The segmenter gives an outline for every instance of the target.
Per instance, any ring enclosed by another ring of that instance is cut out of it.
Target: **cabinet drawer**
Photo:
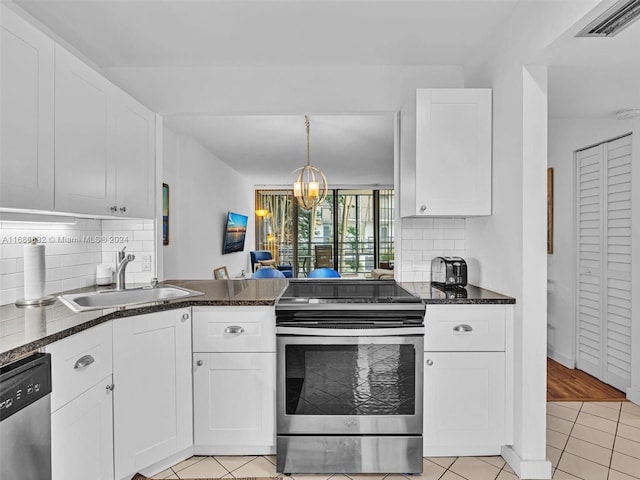
[[[241,306],[231,307],[193,307],[193,352],[275,352],[275,314],[273,306],[247,307]]]
[[[426,309],[425,324],[425,351],[505,351],[505,326],[507,307],[500,305],[428,305]]]
[[[52,355],[52,379],[51,412],[55,411],[90,388],[98,382],[112,373],[112,322],[108,322],[66,338],[47,346],[46,351]]]

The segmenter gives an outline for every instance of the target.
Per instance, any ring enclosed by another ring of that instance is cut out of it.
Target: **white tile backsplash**
[[[154,220],[108,220],[78,219],[75,225],[39,224],[0,222],[0,305],[10,304],[24,297],[23,254],[23,245],[30,238],[37,237],[45,244],[46,260],[46,294],[54,294],[67,290],[89,286],[95,283],[96,266],[102,262],[115,266],[115,252],[127,246],[127,253],[133,253],[137,259],[127,267],[127,282],[131,284],[136,283],[148,283],[155,274],[155,265]],[[151,256],[151,272],[142,272],[142,256]]]
[[[431,260],[437,256],[458,256],[465,257],[466,253],[465,229],[466,225],[464,218],[410,218],[401,220],[402,238],[402,263],[395,268],[400,268],[402,281],[429,281],[430,275]]]

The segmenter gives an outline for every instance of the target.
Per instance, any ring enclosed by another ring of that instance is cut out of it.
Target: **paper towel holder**
[[[56,302],[56,297],[47,295],[40,298],[30,299],[18,299],[15,303],[16,307],[40,307],[50,305]],[[38,240],[35,236],[30,243],[32,245],[37,245],[37,240]],[[25,254],[25,273],[27,270],[27,258]],[[26,273],[25,276],[25,296],[27,296],[26,279]],[[44,250],[42,250],[41,254],[44,258]],[[44,284],[41,289],[44,290]]]
[[[24,299],[20,299],[15,302],[15,307],[26,308],[31,308],[47,306],[52,304],[56,302],[57,297],[53,296],[46,296],[39,299],[30,300]]]

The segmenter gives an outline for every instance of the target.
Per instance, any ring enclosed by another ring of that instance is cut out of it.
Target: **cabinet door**
[[[0,93],[0,207],[53,210],[54,141],[54,42],[19,17],[5,6],[0,5]]]
[[[149,110],[119,90],[110,104],[109,119],[110,124],[109,147],[110,161],[115,165],[116,173],[115,181],[116,201],[119,215],[140,218],[153,218],[155,201],[155,115]]]
[[[194,353],[194,449],[196,454],[257,454],[272,453],[275,443],[275,353]]]
[[[112,392],[107,388],[112,382],[111,374],[69,403],[52,414],[51,418],[52,452],[52,480],[104,480],[113,479],[113,433]]]
[[[505,440],[505,352],[463,352],[425,352],[424,389],[424,429],[423,434],[425,455],[476,455],[497,454]]]
[[[55,103],[55,209],[59,211],[107,215],[112,214],[111,207],[115,206],[115,167],[109,162],[107,121],[109,96],[113,86],[103,77],[61,47],[56,46]]]
[[[416,96],[416,215],[457,216],[491,215],[491,89],[417,89]]]
[[[192,446],[192,386],[190,334],[191,330],[190,309],[182,309],[124,318],[114,320],[113,331],[114,353],[114,418],[115,472],[118,480]]]

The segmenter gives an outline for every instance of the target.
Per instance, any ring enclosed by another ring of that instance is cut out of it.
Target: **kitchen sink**
[[[168,285],[161,285],[156,287],[146,287],[122,290],[107,290],[95,292],[60,295],[58,298],[74,312],[78,312],[101,309],[115,308],[152,302],[159,302],[201,295],[204,293],[176,286]]]

